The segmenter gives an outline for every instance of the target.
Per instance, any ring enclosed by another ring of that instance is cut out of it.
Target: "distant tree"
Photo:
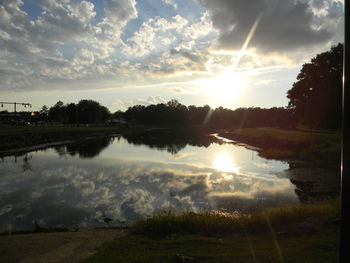
[[[80,123],[100,123],[104,122],[109,118],[110,114],[109,110],[105,107],[101,105],[97,102],[93,100],[80,100],[76,107],[77,118]]]
[[[293,85],[293,86],[287,93],[287,98],[290,100],[288,106],[294,110],[295,117],[298,118],[301,123],[308,124],[312,126],[316,126],[334,128],[339,128],[341,124],[342,96],[342,83],[343,61],[343,44],[339,44],[332,47],[329,51],[319,54],[308,63],[304,64],[300,72],[297,77],[297,81]]]
[[[43,105],[39,112],[39,113],[44,115],[48,115],[49,110],[47,106],[45,105]]]
[[[124,116],[124,112],[123,112],[120,110],[117,111],[112,114],[113,118],[120,119],[118,118],[123,118]]]
[[[66,113],[66,108],[63,102],[62,101],[58,101],[54,106],[49,109],[48,116],[51,121],[64,122],[65,122],[67,118]]]
[[[43,121],[46,121],[48,119],[49,109],[46,105],[43,105],[39,112],[39,119]]]
[[[71,104],[67,104],[66,108],[66,112],[67,118],[68,123],[73,124],[77,123],[78,122],[77,111],[77,105],[74,103],[69,103]]]
[[[206,105],[198,107],[193,105],[190,105],[188,108],[188,120],[190,124],[199,125],[203,125],[208,123],[209,119],[209,114],[210,114],[212,110],[209,105]]]

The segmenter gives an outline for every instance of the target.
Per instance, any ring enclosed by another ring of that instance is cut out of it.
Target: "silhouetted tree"
[[[91,100],[82,100],[77,104],[71,103],[64,105],[63,101],[58,101],[54,106],[49,109],[48,113],[50,121],[55,121],[63,123],[71,123],[69,124],[78,123],[104,123],[111,115],[109,111],[106,107],[95,101]]]
[[[279,108],[275,107],[270,109],[263,109],[254,107],[248,108],[241,108],[234,110],[219,107],[215,109],[211,109],[209,105],[201,106],[197,106],[191,105],[187,107],[176,100],[172,100],[165,104],[164,103],[146,106],[138,105],[131,107],[121,116],[129,121],[134,121],[142,124],[171,126],[182,127],[189,125],[201,126],[205,126],[209,128],[220,129],[231,129],[243,127],[268,127],[291,128],[293,127],[293,110],[281,107]]]
[[[68,120],[68,123],[73,124],[77,123],[78,122],[77,109],[77,105],[75,103],[71,103],[66,106],[66,112]]]
[[[43,105],[39,112],[39,116],[38,116],[40,120],[45,121],[48,119],[49,112],[49,108],[45,105]]]
[[[63,102],[62,101],[58,101],[54,106],[49,109],[48,116],[51,121],[65,122],[67,118],[66,113],[66,108]]]
[[[93,123],[104,122],[107,120],[110,115],[110,113],[108,109],[97,102],[92,100],[80,100],[76,107],[77,117],[80,123]]]
[[[293,86],[287,93],[287,97],[289,100],[289,107],[293,109],[295,115],[301,123],[308,124],[312,126],[316,126],[334,128],[339,128],[341,124],[341,116],[342,104],[341,100],[342,92],[343,53],[343,44],[339,43],[337,46],[333,46],[329,51],[319,54],[308,63],[304,64]]]

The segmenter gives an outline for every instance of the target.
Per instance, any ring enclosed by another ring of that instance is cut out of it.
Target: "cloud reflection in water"
[[[131,221],[141,217],[149,216],[161,210],[169,210],[180,211],[189,210],[196,211],[224,209],[230,211],[250,212],[267,205],[272,206],[284,203],[294,203],[298,201],[293,186],[288,179],[282,179],[275,176],[263,176],[252,173],[238,173],[238,165],[229,159],[222,158],[211,167],[213,160],[208,154],[215,150],[216,145],[213,149],[203,149],[197,147],[196,162],[203,165],[193,165],[193,147],[182,153],[183,158],[168,159],[168,153],[162,152],[157,162],[148,160],[144,161],[134,160],[129,156],[130,152],[126,152],[92,159],[81,159],[76,156],[71,156],[67,158],[57,158],[55,151],[51,150],[44,152],[32,153],[31,169],[23,171],[20,167],[20,163],[14,164],[8,156],[0,166],[0,208],[7,207],[0,216],[0,230],[3,231],[10,228],[18,230],[32,228],[34,220],[48,227],[89,228],[104,225],[104,217],[114,218],[113,222],[122,221]],[[142,151],[152,151],[147,148]],[[118,144],[114,145],[119,151]],[[123,143],[124,147],[131,147]]]

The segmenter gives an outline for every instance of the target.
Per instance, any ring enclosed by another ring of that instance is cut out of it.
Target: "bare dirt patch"
[[[88,257],[95,253],[97,248],[104,243],[125,235],[128,230],[114,229],[97,229],[88,231],[74,232],[46,233],[22,234],[0,237],[0,263],[72,263],[84,258]]]

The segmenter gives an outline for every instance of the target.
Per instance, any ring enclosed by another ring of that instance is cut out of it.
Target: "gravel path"
[[[30,234],[22,234],[7,236],[0,236],[0,263],[73,263],[79,260],[90,256],[95,253],[97,248],[106,242],[125,235],[128,230],[114,229],[99,229],[95,230],[76,232],[42,233]]]

